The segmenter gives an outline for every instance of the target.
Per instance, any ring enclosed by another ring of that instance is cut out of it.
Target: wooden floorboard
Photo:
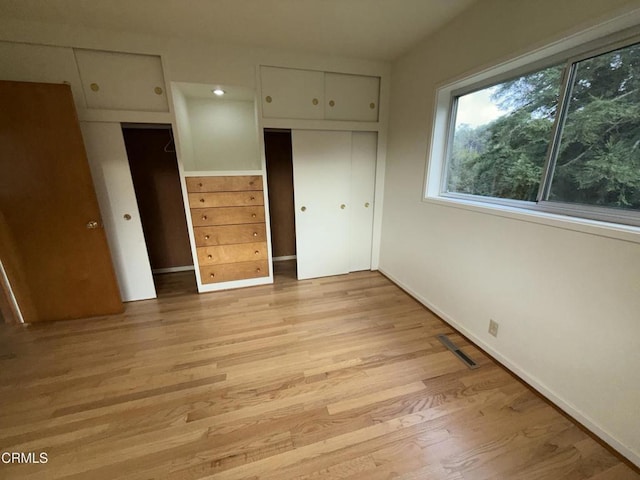
[[[129,303],[122,315],[22,327],[0,325],[0,445],[2,452],[47,452],[47,464],[0,464],[1,479],[151,479],[300,480],[323,479],[372,480],[475,479],[640,479],[640,475],[380,274],[367,272],[297,282],[291,263],[276,264],[275,285],[197,295],[193,271],[155,277],[159,299]],[[446,334],[481,367],[471,371],[436,339],[437,334]]]

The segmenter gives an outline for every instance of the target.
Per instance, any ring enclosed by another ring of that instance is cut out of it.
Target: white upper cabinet
[[[114,110],[125,110],[159,112],[169,112],[161,61],[159,56],[133,54],[77,49],[74,50],[88,108]]]
[[[262,101],[263,117],[270,118],[323,119],[324,114],[323,110],[324,100],[324,73],[315,71],[272,67],[261,67]]]
[[[380,79],[376,77],[331,73],[325,73],[325,104],[324,111],[326,120],[345,120],[374,122],[378,120],[378,108]]]
[[[0,42],[0,80],[47,83],[66,83],[70,85],[75,103],[78,108],[85,108],[85,103],[81,84],[72,48],[4,42]]]
[[[261,76],[262,102],[263,118],[271,118],[336,120],[373,122],[378,121],[378,107],[380,83],[380,77],[320,72],[316,71],[263,66],[260,70]]]

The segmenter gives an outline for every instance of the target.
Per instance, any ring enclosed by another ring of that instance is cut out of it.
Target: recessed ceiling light
[[[223,94],[227,93],[223,90],[219,88],[217,88],[211,91],[216,95],[219,96],[225,95]]]

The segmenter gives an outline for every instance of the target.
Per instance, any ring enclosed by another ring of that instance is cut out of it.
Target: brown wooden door
[[[26,322],[49,321],[120,313],[123,308],[92,181],[78,121],[69,85],[59,85],[0,81],[0,207],[14,247],[10,253],[5,242],[0,244],[0,257],[14,256],[10,264],[20,265],[22,278],[9,279],[17,298],[29,298],[32,307],[24,318]]]

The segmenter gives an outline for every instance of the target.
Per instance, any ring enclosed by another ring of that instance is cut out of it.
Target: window
[[[551,212],[629,224],[640,225],[640,44],[627,42],[563,60],[557,56],[555,62],[520,75],[512,76],[500,82],[483,80],[481,87],[471,85],[452,92],[449,120],[446,162],[440,192],[441,196],[493,203],[504,203]]]

